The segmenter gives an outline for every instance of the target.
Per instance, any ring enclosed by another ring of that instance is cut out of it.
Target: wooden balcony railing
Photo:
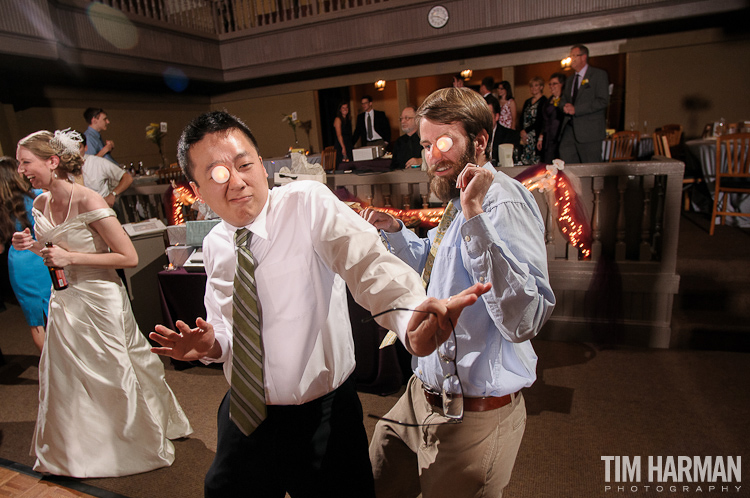
[[[317,16],[324,13],[351,10],[364,6],[386,2],[388,0],[95,0],[104,4],[127,13],[211,33],[220,34],[237,32],[261,26],[275,25],[293,20]]]
[[[550,278],[557,300],[555,311],[540,336],[553,339],[570,339],[666,347],[670,345],[672,301],[679,288],[679,276],[675,274],[684,165],[679,161],[664,159],[655,161],[570,165],[565,167],[565,173],[578,178],[582,200],[589,213],[592,237],[591,259],[579,260],[579,250],[571,245],[559,230],[556,219],[543,194],[533,192],[544,219]],[[428,192],[428,176],[420,171],[395,171],[376,175],[337,174],[328,176],[330,188],[346,187],[350,193],[375,206],[419,209]],[[514,177],[524,171],[525,166],[501,170]]]

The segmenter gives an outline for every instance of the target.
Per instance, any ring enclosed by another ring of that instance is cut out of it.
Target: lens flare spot
[[[180,69],[173,67],[167,67],[162,74],[166,85],[172,90],[179,93],[185,90],[188,86],[189,80],[186,74]]]
[[[436,145],[439,151],[444,153],[450,150],[453,145],[453,141],[450,137],[446,136],[442,136],[437,140]]]
[[[230,175],[228,169],[224,166],[219,165],[213,168],[211,175],[214,181],[220,184],[226,183],[228,180]]]
[[[123,49],[125,50],[134,48],[138,43],[139,34],[137,29],[122,11],[113,8],[98,2],[92,2],[87,9],[88,19],[98,34],[118,49]]]

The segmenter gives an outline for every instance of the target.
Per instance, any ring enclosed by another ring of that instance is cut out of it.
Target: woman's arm
[[[41,254],[46,260],[48,266],[65,267],[71,265],[78,265],[102,268],[128,268],[135,267],[138,263],[138,255],[128,235],[114,216],[109,216],[93,222],[88,225],[99,234],[110,249],[110,252],[102,253],[88,253],[72,252],[58,246],[42,248]],[[83,194],[78,203],[78,213],[84,213],[103,208],[108,208],[107,204],[101,196],[91,190],[79,187]]]
[[[41,256],[41,250],[43,246],[33,238],[28,227],[21,232],[15,232],[12,237],[12,246],[18,251],[29,250],[36,254]]]
[[[46,247],[40,251],[48,266],[64,267],[69,266],[85,266],[101,268],[128,268],[135,267],[138,263],[138,255],[129,237],[115,217],[110,216],[91,223],[89,226],[99,233],[110,249],[110,252],[102,253],[85,253],[68,251],[60,246]]]
[[[511,125],[511,129],[517,129],[517,108],[516,104],[515,99],[511,99],[510,98],[509,103],[511,114],[512,121]]]

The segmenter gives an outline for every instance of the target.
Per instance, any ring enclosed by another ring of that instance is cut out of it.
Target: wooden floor
[[[0,467],[0,498],[65,498],[72,497],[97,498],[92,495],[66,488],[51,482],[43,480],[38,477],[17,472],[13,470],[2,467]]]

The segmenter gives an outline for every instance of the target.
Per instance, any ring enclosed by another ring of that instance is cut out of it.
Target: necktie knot
[[[246,228],[239,228],[235,233],[235,244],[237,248],[245,246],[248,242],[252,234],[250,230]]]

